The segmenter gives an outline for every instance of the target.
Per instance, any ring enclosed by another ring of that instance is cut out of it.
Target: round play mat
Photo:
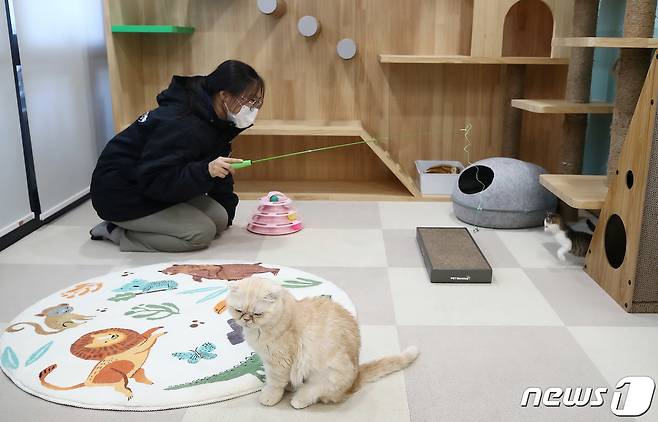
[[[227,280],[239,280],[254,275],[269,278],[287,288],[295,297],[328,296],[355,314],[354,306],[344,292],[327,280],[295,269],[260,263],[242,263],[214,261],[157,264],[105,275],[81,282],[39,301],[16,317],[0,336],[0,367],[15,384],[26,392],[49,401],[83,408],[144,411],[178,408],[221,401],[254,392],[261,388],[264,378],[262,363],[245,342],[240,327],[232,319],[226,308]]]

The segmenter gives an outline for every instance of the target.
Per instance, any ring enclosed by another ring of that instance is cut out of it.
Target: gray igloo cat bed
[[[539,175],[547,172],[543,168],[531,163],[509,158],[496,157],[478,161],[462,171],[452,195],[454,213],[460,220],[476,226],[494,228],[523,228],[541,226],[548,210],[553,211],[557,205],[557,198],[539,183]]]

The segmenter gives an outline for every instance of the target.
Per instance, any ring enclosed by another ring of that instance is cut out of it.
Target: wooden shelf
[[[568,65],[568,58],[535,57],[502,57],[498,58],[466,56],[460,55],[405,55],[379,54],[379,60],[381,63],[436,64],[524,64],[547,65]]]
[[[565,100],[539,99],[512,99],[511,104],[512,107],[534,113],[547,114],[609,114],[613,112],[613,104],[600,102],[584,103],[579,103],[569,102]]]
[[[364,133],[360,121],[323,121],[319,120],[315,121],[311,120],[257,120],[254,126],[243,132],[242,135],[274,135],[297,136],[352,136],[359,137]]]
[[[286,193],[286,195],[296,200],[348,200],[352,201],[405,200],[413,200],[414,198],[398,181],[394,180],[387,182],[361,181],[274,181],[270,180],[262,181],[242,180],[238,178],[235,183],[235,190],[241,199],[258,199],[270,191],[279,190]]]
[[[195,31],[195,27],[167,25],[112,25],[111,30],[114,33],[141,33],[164,34],[190,34]]]
[[[629,38],[615,37],[569,37],[565,38],[553,38],[552,43],[553,47],[590,47],[613,48],[649,48],[653,49],[658,47],[658,38]]]
[[[543,174],[540,177],[540,183],[564,202],[570,206],[577,209],[589,209],[596,210],[601,209],[604,203],[608,190],[606,183],[607,176],[573,175]]]

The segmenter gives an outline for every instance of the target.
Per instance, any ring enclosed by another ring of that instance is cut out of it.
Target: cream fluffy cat
[[[318,402],[329,403],[341,402],[357,391],[363,383],[371,382],[393,372],[406,368],[417,358],[419,351],[415,346],[409,347],[399,355],[385,357],[363,364],[359,364],[360,335],[357,321],[348,311],[328,298],[307,298],[297,301],[286,289],[263,278],[254,277],[230,283],[230,291],[227,301],[231,315],[243,327],[246,340],[262,359],[266,375],[266,383],[260,394],[259,403],[271,407],[281,401],[285,390],[295,391],[290,404],[299,410]]]

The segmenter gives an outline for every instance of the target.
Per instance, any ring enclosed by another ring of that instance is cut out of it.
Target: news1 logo
[[[534,408],[542,405],[546,407],[559,407],[563,405],[567,407],[600,407],[605,404],[608,393],[608,387],[591,388],[551,387],[544,390],[537,387],[530,387],[524,391],[521,401],[521,407],[528,407],[530,403]],[[613,414],[621,417],[640,416],[646,413],[652,404],[655,388],[655,383],[652,378],[644,376],[630,376],[622,379],[617,383],[610,402],[610,409]],[[627,386],[625,400],[622,404],[623,389]]]

